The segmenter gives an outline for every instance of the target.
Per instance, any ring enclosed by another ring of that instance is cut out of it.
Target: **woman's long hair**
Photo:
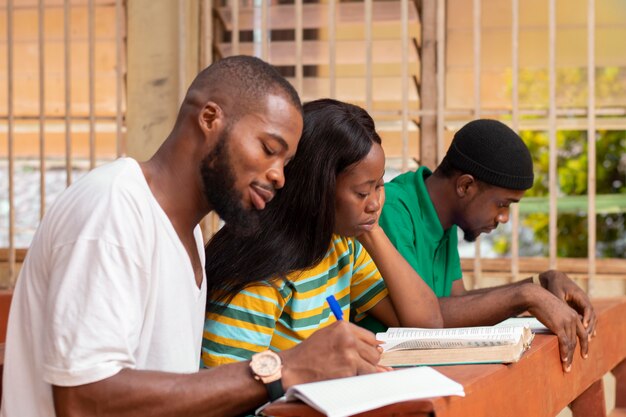
[[[260,230],[253,235],[245,237],[236,234],[227,224],[206,245],[206,271],[207,277],[208,311],[216,311],[247,285],[272,278],[283,279],[291,272],[312,268],[322,260],[328,250],[335,225],[335,192],[337,175],[353,164],[365,158],[369,152],[373,142],[382,143],[372,119],[366,111],[357,106],[330,99],[322,99],[304,104],[304,128],[295,156],[285,169],[285,186],[277,192],[274,198],[260,214]]]

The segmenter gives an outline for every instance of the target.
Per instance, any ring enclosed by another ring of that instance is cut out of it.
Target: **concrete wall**
[[[127,99],[128,103],[127,118],[127,154],[139,160],[148,159],[166,138],[174,124],[179,107],[182,94],[199,69],[199,50],[200,6],[198,0],[165,1],[141,0],[129,0],[127,7],[127,61],[128,65],[127,82]]]

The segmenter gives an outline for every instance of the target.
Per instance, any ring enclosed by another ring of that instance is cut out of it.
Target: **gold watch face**
[[[270,376],[276,373],[280,370],[281,366],[281,362],[280,357],[276,354],[272,352],[266,351],[254,355],[251,362],[250,366],[255,374],[260,377],[265,377]]]

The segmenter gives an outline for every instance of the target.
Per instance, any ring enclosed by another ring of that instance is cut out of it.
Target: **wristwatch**
[[[276,400],[284,395],[284,391],[281,378],[282,362],[280,356],[274,352],[269,350],[254,354],[251,358],[250,367],[255,379],[261,381],[266,387],[270,401]]]

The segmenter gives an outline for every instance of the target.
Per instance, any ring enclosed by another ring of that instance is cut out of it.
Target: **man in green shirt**
[[[472,242],[482,233],[488,233],[509,220],[510,205],[518,202],[533,183],[533,167],[530,152],[519,136],[504,124],[493,120],[477,120],[467,124],[457,132],[443,161],[432,174],[425,166],[414,172],[402,174],[386,185],[386,201],[380,220],[380,224],[399,251],[439,297],[445,327],[491,325],[528,310],[558,336],[563,367],[567,373],[570,369],[577,338],[581,345],[581,356],[587,357],[589,341],[595,330],[596,316],[587,296],[565,273],[551,270],[521,281],[497,287],[467,291],[463,283],[457,243],[457,226],[463,231],[465,240]]]

